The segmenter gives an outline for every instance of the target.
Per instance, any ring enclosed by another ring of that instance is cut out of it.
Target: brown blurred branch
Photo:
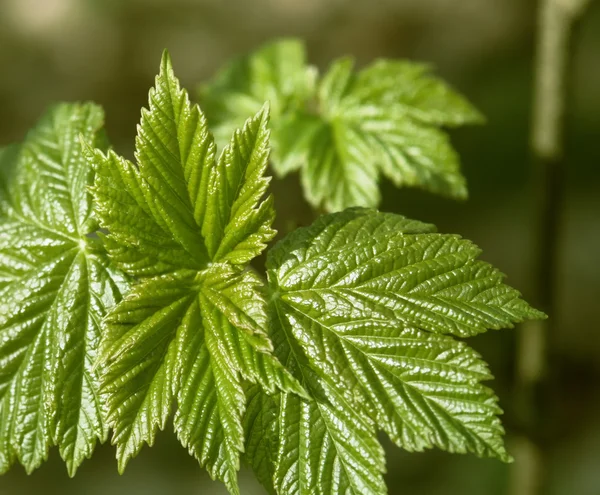
[[[516,440],[513,450],[515,458],[510,489],[511,495],[540,495],[547,492],[545,467],[547,467],[543,445],[548,417],[548,396],[544,397],[544,382],[551,386],[547,371],[556,318],[556,282],[566,166],[564,147],[565,139],[565,110],[567,106],[571,53],[571,43],[575,23],[590,0],[540,0],[538,14],[538,28],[535,67],[534,96],[531,135],[531,150],[536,172],[536,180],[538,207],[534,258],[535,262],[533,302],[550,316],[550,320],[533,322],[523,326],[518,334],[517,349],[517,364],[515,390],[516,414],[521,436]]]

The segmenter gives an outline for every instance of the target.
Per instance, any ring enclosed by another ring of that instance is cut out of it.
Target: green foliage
[[[483,118],[467,101],[430,73],[430,69],[425,65],[402,61],[379,60],[355,73],[353,60],[347,57],[335,61],[318,82],[315,68],[307,66],[303,45],[295,40],[285,40],[266,45],[249,55],[236,60],[222,70],[211,83],[201,88],[200,98],[217,137],[223,141],[240,125],[248,114],[256,112],[267,99],[273,107],[273,169],[281,176],[299,168],[306,197],[312,205],[330,211],[338,211],[351,206],[376,206],[379,202],[378,181],[381,172],[398,186],[414,186],[455,198],[465,198],[467,194],[465,180],[460,172],[459,159],[442,127],[450,127],[480,122]]]
[[[104,440],[108,432],[105,406],[99,396],[99,381],[94,366],[100,339],[99,323],[108,308],[120,299],[121,292],[126,285],[122,276],[109,266],[107,257],[89,234],[97,230],[91,215],[91,199],[86,187],[92,181],[93,171],[82,158],[78,134],[99,145],[98,133],[103,121],[102,109],[90,104],[61,104],[49,111],[20,147],[15,147],[1,154],[2,171],[14,170],[7,177],[8,191],[2,201],[3,216],[0,225],[0,471],[5,472],[17,458],[29,473],[45,460],[50,446],[57,444],[72,476],[85,457],[90,457],[97,440]]]
[[[515,290],[503,284],[503,275],[486,263],[476,260],[480,249],[457,236],[440,234],[430,225],[371,210],[355,209],[323,217],[310,227],[296,230],[269,252],[268,265],[273,337],[277,356],[312,394],[314,401],[284,393],[259,409],[251,409],[258,419],[273,418],[261,432],[250,431],[250,439],[270,434],[277,456],[269,463],[274,486],[279,494],[324,493],[380,494],[385,492],[381,474],[385,466],[375,430],[383,429],[396,444],[409,451],[421,451],[435,446],[448,451],[510,460],[502,441],[503,429],[497,416],[500,412],[494,393],[480,382],[492,377],[481,357],[464,343],[451,336],[467,337],[492,328],[507,327],[528,318],[540,318],[544,315],[528,306]],[[253,465],[258,464],[259,475],[264,478],[264,454],[258,449],[248,451]],[[259,421],[250,422],[256,430]]]
[[[166,52],[135,138],[135,164],[109,150],[101,130],[103,112],[92,104],[62,104],[51,110],[21,145],[0,150],[0,413],[0,471],[4,472],[18,459],[30,473],[46,459],[49,447],[57,445],[71,475],[112,428],[119,470],[172,419],[180,443],[233,494],[240,494],[236,475],[243,457],[272,495],[386,494],[384,452],[376,436],[381,429],[404,450],[419,451],[433,447],[508,461],[496,396],[482,382],[492,377],[486,363],[461,339],[545,315],[529,307],[493,266],[478,260],[479,248],[456,235],[438,234],[432,225],[359,207],[319,218],[312,226],[294,231],[267,253],[267,282],[249,266],[275,236],[273,199],[268,193],[269,110],[261,101],[269,97],[275,118],[275,164],[280,173],[306,163],[303,175],[313,202],[334,210],[353,203],[375,204],[377,195],[375,165],[391,176],[459,195],[464,185],[457,171],[443,175],[451,150],[437,125],[456,125],[478,119],[478,114],[462,99],[413,63],[379,62],[355,75],[350,60],[337,61],[317,85],[299,43],[276,43],[230,67],[210,90],[210,111],[231,117],[218,131],[230,133],[227,146],[219,153],[205,116],[181,88]],[[412,153],[431,162],[430,170],[415,162],[413,176],[400,157]],[[230,130],[242,112],[258,111],[240,129]],[[320,103],[317,114],[305,113],[312,97]]]
[[[261,384],[266,391],[305,392],[271,354],[272,345],[265,331],[267,318],[262,281],[244,265],[262,252],[275,233],[271,227],[274,214],[271,198],[263,199],[269,181],[264,176],[268,158],[268,109],[263,109],[237,132],[217,160],[214,141],[199,107],[190,103],[186,91],[181,89],[165,52],[155,86],[149,93],[149,109],[143,109],[136,142],[137,166],[111,152],[88,148],[86,154],[99,170],[93,190],[101,226],[108,230],[105,246],[117,266],[139,281],[125,300],[110,312],[105,320],[101,357],[102,379],[121,472],[145,441],[152,445],[157,428],[164,428],[173,402],[175,406],[175,428],[181,442],[215,478],[221,479],[232,493],[238,493],[237,472],[244,445],[242,418],[246,407],[242,379]]]

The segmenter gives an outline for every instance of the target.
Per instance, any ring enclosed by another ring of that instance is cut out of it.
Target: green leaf
[[[240,493],[236,482],[240,456],[244,448],[243,416],[245,409],[244,380],[258,384],[270,394],[278,390],[307,395],[299,383],[288,373],[271,353],[272,345],[266,334],[267,322],[264,282],[243,266],[262,252],[275,233],[271,226],[274,215],[271,197],[264,199],[269,179],[264,176],[268,158],[268,110],[264,108],[237,131],[217,160],[213,136],[208,132],[205,118],[198,106],[193,106],[174,75],[169,56],[165,52],[155,86],[150,92],[148,110],[143,110],[136,141],[136,165],[112,153],[87,147],[86,155],[98,170],[93,191],[100,223],[109,233],[102,238],[111,258],[124,271],[139,280],[127,298],[106,316],[101,356],[102,380],[120,471],[145,443],[152,444],[158,428],[163,429],[173,408],[175,429],[181,442],[215,478],[221,479],[232,493]]]
[[[366,493],[382,493],[377,481],[384,464],[378,460],[375,426],[384,430],[396,444],[410,451],[420,451],[434,446],[452,452],[469,453],[509,460],[503,444],[497,397],[480,382],[491,378],[490,371],[475,351],[451,335],[466,337],[544,315],[528,306],[516,291],[503,283],[503,275],[486,263],[477,260],[479,249],[459,236],[436,233],[434,226],[371,210],[355,209],[323,217],[310,227],[296,230],[268,252],[268,272],[274,325],[273,336],[277,355],[312,393],[316,400],[310,403],[283,395],[279,407],[279,454],[274,476],[279,493],[317,493],[316,482],[333,486],[326,493]],[[333,455],[324,446],[342,453],[339,460],[323,461]],[[361,451],[371,455],[357,455],[360,439]],[[344,473],[344,482],[335,477]]]
[[[201,86],[200,93],[202,105],[211,123],[215,123],[214,133],[220,143],[227,143],[234,131],[242,125],[248,116],[255,113],[263,106],[265,101],[269,101],[273,120],[276,122],[289,111],[300,107],[305,99],[310,97],[315,89],[316,69],[306,65],[306,55],[304,45],[299,40],[283,39],[264,45],[252,54],[234,59],[216,75],[212,83]],[[278,153],[275,146],[274,153]]]
[[[303,351],[289,339],[280,324],[275,323],[272,335],[276,355],[285,366],[293,372],[312,394],[314,399],[310,401],[294,394],[282,393],[277,396],[269,396],[255,388],[249,390],[248,394],[250,402],[244,423],[247,434],[246,452],[245,457],[261,482],[270,493],[291,494],[332,494],[336,493],[353,494],[378,494],[387,493],[382,474],[385,470],[384,453],[376,438],[374,422],[340,395],[335,389],[317,381],[314,373],[308,365]],[[276,322],[282,317],[277,312],[277,305],[271,305],[274,313],[271,321]]]
[[[356,85],[361,89],[357,92],[362,101],[370,101],[382,106],[389,104],[400,106],[415,119],[432,125],[455,126],[466,124],[482,123],[484,118],[466,99],[441,80],[431,75],[431,68],[427,65],[405,61],[395,61],[380,59],[359,73]]]
[[[197,105],[191,105],[186,91],[181,89],[174,75],[169,57],[164,55],[161,70],[149,97],[149,110],[144,109],[136,142],[137,166],[111,152],[106,155],[99,150],[86,149],[87,156],[98,168],[98,176],[94,190],[101,224],[112,232],[106,245],[113,259],[125,270],[136,276],[150,276],[185,268],[200,270],[210,261],[229,261],[235,264],[246,263],[262,252],[275,233],[271,226],[274,215],[271,198],[263,199],[269,180],[264,176],[268,157],[267,108],[262,110],[234,135],[230,145],[223,150],[219,159],[215,161],[216,149],[213,137],[208,131],[205,117]]]
[[[266,394],[260,386],[253,385],[246,390],[247,408],[243,420],[243,424],[246,440],[243,459],[253,470],[259,481],[267,490],[270,495],[277,494],[273,485],[273,477],[275,469],[275,461],[277,449],[278,432],[277,425],[278,403],[275,397]]]
[[[313,206],[336,212],[350,206],[376,206],[380,200],[378,183],[381,172],[399,186],[421,187],[432,192],[456,198],[465,198],[467,194],[465,180],[460,171],[459,159],[441,126],[455,126],[482,122],[483,118],[474,107],[442,81],[432,76],[427,66],[406,61],[378,60],[356,74],[353,59],[346,57],[335,61],[317,84],[307,83],[315,72],[306,65],[304,54],[298,41],[284,40],[267,45],[233,63],[218,74],[213,82],[202,89],[200,97],[208,109],[209,121],[218,133],[227,132],[248,113],[257,111],[266,99],[278,110],[273,112],[273,167],[278,176],[300,169],[306,197]]]
[[[371,494],[381,495],[387,493],[382,474],[385,469],[383,449],[377,441],[373,422],[358,411],[335,390],[331,389],[326,400],[315,400],[310,402],[291,394],[281,394],[279,406],[279,440],[277,464],[274,477],[280,494],[350,494],[356,495]]]
[[[47,459],[49,446],[57,445],[71,477],[84,459],[90,457],[98,439],[103,442],[107,434],[105,405],[99,394],[99,381],[94,366],[100,339],[99,323],[108,308],[118,301],[127,284],[122,276],[108,265],[108,260],[90,235],[95,231],[95,223],[91,215],[91,202],[87,187],[93,179],[93,171],[82,158],[77,137],[81,134],[90,141],[100,143],[99,133],[104,118],[101,109],[91,104],[61,104],[50,110],[29,135],[12,159],[15,168],[8,181],[5,216],[0,219],[0,373],[0,472],[5,472],[17,458],[29,473]]]

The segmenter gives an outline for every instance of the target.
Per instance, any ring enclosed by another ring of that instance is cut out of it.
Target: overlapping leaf
[[[240,454],[244,448],[242,418],[246,404],[241,379],[260,384],[269,393],[281,390],[303,394],[303,389],[271,354],[272,345],[266,334],[266,304],[261,280],[243,266],[262,251],[274,234],[271,225],[274,215],[271,198],[263,199],[269,181],[264,176],[268,158],[268,111],[264,109],[237,131],[217,160],[216,147],[199,106],[192,106],[174,75],[169,57],[165,52],[155,86],[149,93],[149,109],[143,111],[136,141],[136,165],[110,152],[87,149],[88,158],[98,169],[94,190],[100,224],[110,232],[103,240],[115,264],[139,280],[129,296],[106,317],[102,351],[103,391],[107,397],[120,469],[139,451],[144,442],[153,443],[157,428],[163,428],[175,403],[175,429],[182,443],[214,477],[222,480],[232,493],[238,493],[237,476]]]
[[[61,104],[49,111],[20,147],[2,153],[2,161],[11,154],[3,204],[4,215],[0,219],[0,471],[5,472],[17,458],[30,473],[47,458],[49,446],[57,445],[71,475],[85,458],[90,456],[98,439],[104,440],[107,434],[105,406],[99,395],[99,381],[94,366],[100,338],[99,322],[109,307],[119,300],[126,284],[122,276],[108,265],[108,260],[89,234],[95,232],[95,224],[91,216],[91,203],[87,187],[93,181],[93,172],[81,155],[78,138],[80,134],[100,146],[99,132],[103,119],[102,111],[93,104]]]
[[[309,401],[293,394],[283,393],[273,397],[254,387],[248,391],[249,404],[245,419],[247,438],[245,458],[269,493],[286,494],[381,494],[386,492],[382,474],[386,470],[383,451],[376,438],[375,423],[358,410],[333,388],[319,382],[307,363],[302,350],[294,347],[284,332],[279,329],[273,333],[275,353],[288,369],[292,370],[315,398]],[[273,315],[274,321],[279,319],[279,315]]]
[[[352,206],[376,206],[379,202],[378,180],[381,172],[399,186],[413,186],[456,198],[463,198],[467,195],[464,177],[460,172],[459,160],[446,135],[439,127],[481,122],[481,116],[466,100],[441,81],[431,75],[428,66],[402,61],[379,60],[356,74],[352,59],[346,58],[336,60],[316,85],[314,69],[306,65],[303,45],[298,41],[284,40],[261,47],[254,53],[235,61],[216,76],[214,82],[203,87],[200,95],[217,135],[226,135],[243,121],[247,114],[258,110],[264,101],[269,100],[277,110],[273,115],[273,167],[278,174],[283,175],[300,168],[306,197],[312,204],[334,212]]]
[[[264,472],[270,464],[274,489],[281,494],[326,493],[380,494],[385,492],[381,479],[383,463],[375,434],[377,428],[384,429],[396,444],[413,452],[436,446],[447,451],[510,459],[504,448],[497,399],[481,382],[491,377],[487,367],[476,352],[451,336],[468,337],[492,328],[509,327],[523,319],[544,317],[521,300],[518,292],[503,283],[503,275],[488,264],[477,260],[479,249],[459,236],[438,234],[432,226],[394,215],[356,209],[320,218],[313,226],[295,231],[268,253],[269,282],[272,294],[273,335],[277,355],[313,394],[316,400],[309,402],[282,392],[278,403],[266,402],[262,409],[253,408],[253,419],[276,418],[274,426],[261,428],[279,445],[277,457],[266,463],[263,448],[249,450],[251,464]],[[260,436],[250,428],[250,439]]]
[[[233,60],[210,83],[201,87],[202,107],[209,117],[211,124],[215,122],[214,133],[219,142],[227,143],[232,133],[241,126],[248,116],[255,113],[269,100],[273,125],[278,128],[278,121],[295,110],[303,107],[304,103],[314,93],[317,72],[315,68],[307,66],[305,50],[302,44],[294,40],[282,39],[259,48],[252,56],[243,56]],[[280,144],[276,141],[271,143],[274,155],[278,157]]]

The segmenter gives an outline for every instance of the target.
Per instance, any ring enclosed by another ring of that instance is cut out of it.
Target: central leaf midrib
[[[88,357],[89,345],[88,327],[86,324],[83,334],[82,358],[79,367],[81,371],[79,383],[77,389],[79,395],[78,400],[78,410],[77,421],[75,427],[76,431],[74,439],[68,446],[62,446],[61,451],[66,450],[72,451],[70,456],[66,460],[68,469],[70,476],[73,476],[80,460],[77,456],[75,448],[81,435],[86,437],[86,434],[80,426],[82,414],[84,415],[88,423],[93,430],[94,424],[87,411],[82,405],[84,381],[87,381],[88,385],[93,397],[93,405],[97,406],[101,404],[98,394],[98,391],[94,385],[92,377],[85,368],[85,361]],[[91,292],[92,282],[90,276],[90,259],[84,255],[87,288],[86,307],[86,320],[87,324],[96,325],[92,309],[92,296]],[[105,431],[105,424],[106,418],[104,412],[100,406],[99,415],[101,424],[100,426],[101,430]],[[94,445],[96,437],[92,434],[91,444]],[[65,430],[62,433],[63,438],[67,436]]]

